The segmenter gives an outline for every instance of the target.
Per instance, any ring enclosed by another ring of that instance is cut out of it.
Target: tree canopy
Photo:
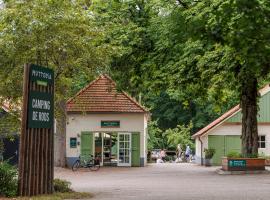
[[[0,10],[0,101],[9,100],[18,102],[23,94],[21,89],[23,64],[27,62],[43,65],[53,68],[56,73],[56,84],[57,104],[64,101],[100,73],[108,73],[118,83],[119,87],[138,99],[141,103],[150,109],[158,141],[165,138],[161,135],[168,129],[173,130],[181,127],[186,128],[192,120],[193,127],[187,130],[192,134],[218,116],[237,103],[241,104],[243,114],[242,143],[244,154],[256,154],[258,137],[257,128],[257,91],[259,87],[269,81],[270,65],[269,67],[270,53],[269,43],[270,37],[270,2],[266,0],[206,0],[202,1],[192,0],[114,0],[110,1],[102,0],[87,1],[83,0],[70,1],[42,0],[18,1],[10,0],[5,2],[5,8]]]

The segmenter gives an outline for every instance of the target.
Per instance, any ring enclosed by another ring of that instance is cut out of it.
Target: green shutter
[[[93,133],[87,132],[82,132],[81,135],[81,156],[85,158],[89,158],[90,155],[93,155]]]
[[[224,136],[218,135],[209,135],[208,138],[208,147],[210,148],[214,148],[216,151],[212,159],[213,164],[216,165],[220,165],[221,163],[221,159],[222,157],[227,155],[228,153],[232,151],[241,153],[241,141],[240,136],[234,135],[228,135]]]
[[[221,159],[225,154],[225,136],[215,135],[209,135],[208,138],[208,147],[211,148],[215,149],[215,153],[212,159],[212,163],[215,165],[220,165],[221,163]]]
[[[132,147],[131,145],[132,149],[131,156],[132,160],[131,161],[131,165],[135,167],[135,166],[138,167],[140,166],[140,133],[132,133],[132,138],[131,143],[132,141]]]
[[[241,139],[239,134],[239,136],[233,135],[229,135],[231,136],[226,136],[225,139],[225,143],[226,147],[225,150],[226,148],[225,155],[226,155],[230,152],[236,152],[240,153],[241,151]]]

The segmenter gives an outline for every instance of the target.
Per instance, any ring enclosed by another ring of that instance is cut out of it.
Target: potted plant
[[[213,157],[215,153],[215,149],[211,148],[205,149],[207,148],[204,149],[205,155],[205,164],[204,162],[205,166],[211,166],[211,160]]]

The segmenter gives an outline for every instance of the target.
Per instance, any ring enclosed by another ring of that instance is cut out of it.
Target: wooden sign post
[[[54,133],[54,74],[53,70],[35,65],[30,64],[26,64],[24,70],[23,106],[22,115],[22,123],[20,140],[19,163],[19,175],[18,194],[21,196],[31,196],[41,194],[49,194],[53,193],[53,181],[54,173],[53,175]]]

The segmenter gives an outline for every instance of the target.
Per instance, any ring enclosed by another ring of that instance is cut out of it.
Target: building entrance
[[[118,155],[117,150],[118,152],[117,137],[117,133],[103,133],[103,165],[106,166],[117,166]]]

